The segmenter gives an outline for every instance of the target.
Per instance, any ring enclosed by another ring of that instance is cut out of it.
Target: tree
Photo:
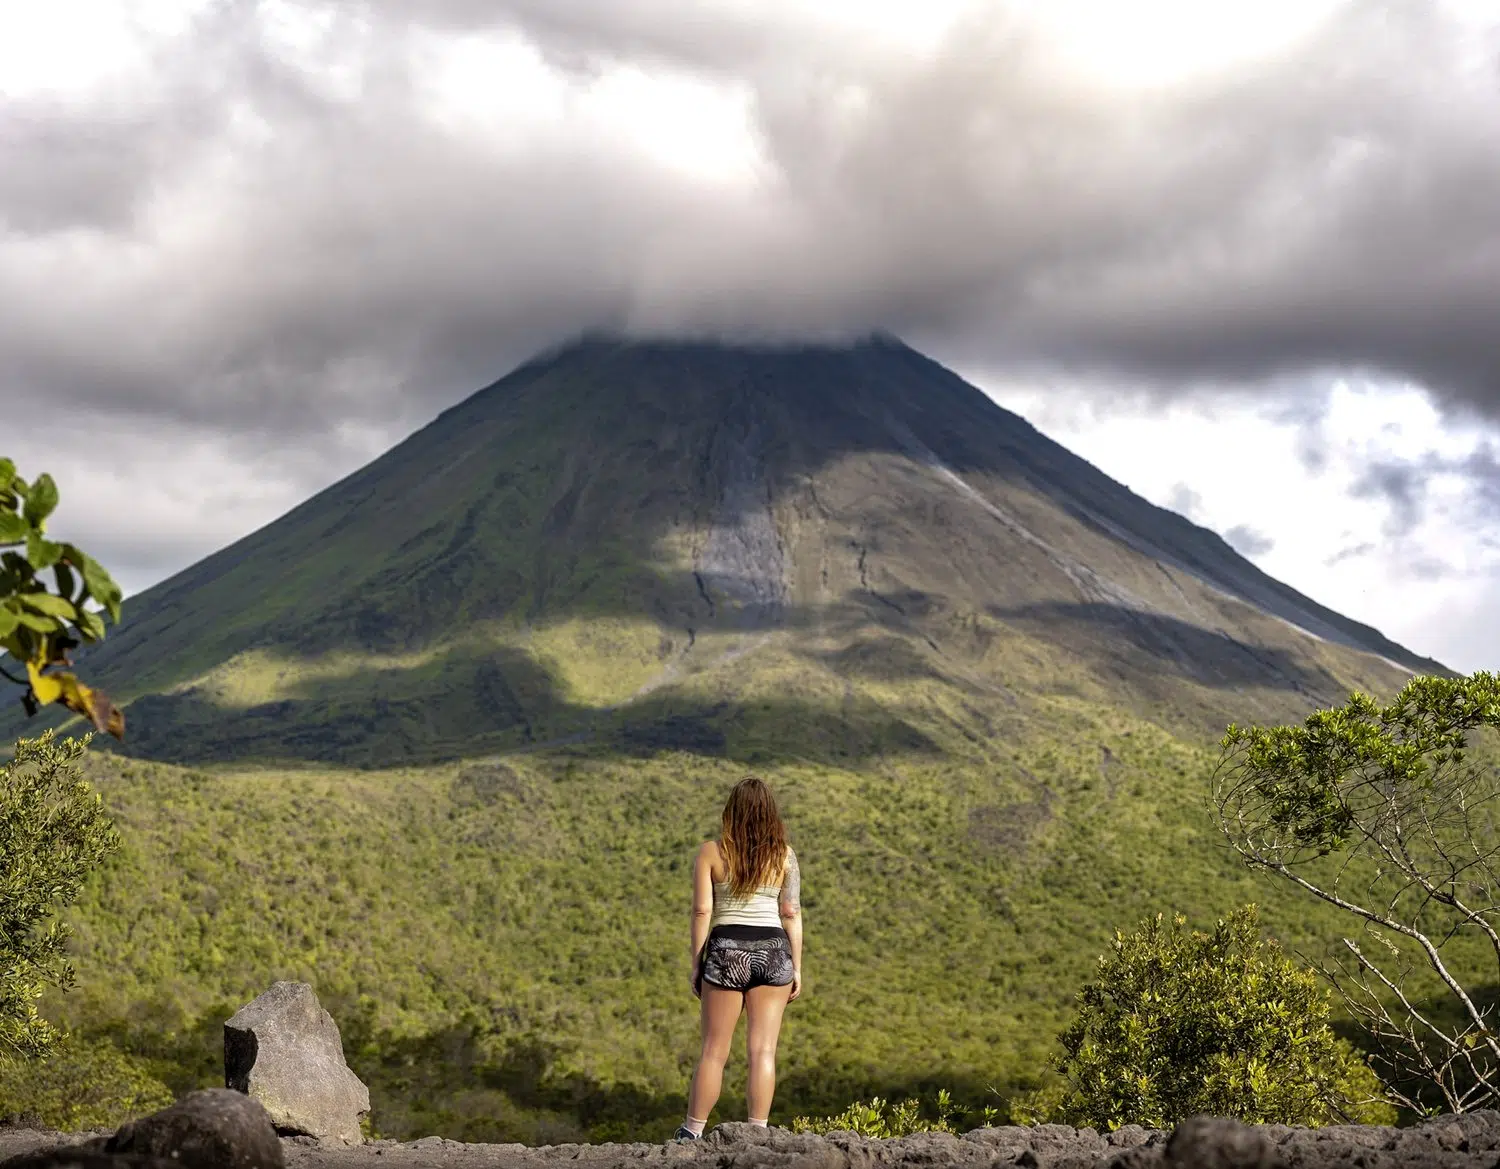
[[[124,716],[101,691],[84,685],[69,670],[69,653],[83,643],[96,642],[105,636],[103,615],[87,606],[97,602],[114,622],[120,621],[121,591],[106,570],[76,546],[47,539],[46,522],[58,504],[58,491],[50,475],[42,474],[29,484],[18,475],[13,460],[0,457],[0,650],[8,652],[25,675],[21,677],[0,666],[0,673],[25,689],[21,701],[33,716],[41,706],[57,702],[88,718],[96,728],[123,738]],[[50,571],[53,582],[50,586],[42,574]]]
[[[55,738],[50,730],[35,740],[18,741],[13,761],[0,767],[0,1057],[43,1055],[57,1040],[56,1030],[38,1015],[36,1003],[47,985],[67,990],[73,983],[73,970],[63,951],[69,931],[54,915],[75,901],[84,880],[120,843],[97,794],[84,779],[78,765],[88,740]]]
[[[1035,1101],[1045,1101],[1051,1119],[1108,1130],[1132,1123],[1165,1129],[1199,1112],[1234,1117],[1246,1122],[1318,1125],[1339,1121],[1373,1123],[1395,1119],[1393,1111],[1380,1100],[1380,1082],[1351,1046],[1328,1028],[1328,996],[1314,971],[1300,967],[1260,933],[1257,908],[1251,904],[1220,920],[1208,934],[1188,929],[1185,917],[1146,919],[1134,933],[1116,933],[1108,953],[1100,957],[1095,979],[1080,990],[1078,1015],[1059,1037],[1063,1050],[1055,1065],[1065,1078],[1060,1090],[1040,1093],[1012,1114],[1036,1114]]]
[[[1419,1112],[1460,1111],[1500,1104],[1500,1038],[1490,1026],[1492,1007],[1470,988],[1500,980],[1500,836],[1495,819],[1500,770],[1469,761],[1470,736],[1500,726],[1500,680],[1488,673],[1462,678],[1416,677],[1387,708],[1356,692],[1343,707],[1314,712],[1301,725],[1228,729],[1212,790],[1219,826],[1247,866],[1273,874],[1349,914],[1360,930],[1323,969],[1351,1012],[1372,1034],[1392,1099]]]

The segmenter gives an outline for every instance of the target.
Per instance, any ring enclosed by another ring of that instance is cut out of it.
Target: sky
[[[23,474],[51,471],[64,493],[53,531],[86,546],[134,592],[267,522],[537,351],[584,330],[762,340],[838,340],[886,329],[945,362],[1133,490],[1218,531],[1262,568],[1315,598],[1461,670],[1500,665],[1500,0],[323,0],[0,0],[0,390]]]

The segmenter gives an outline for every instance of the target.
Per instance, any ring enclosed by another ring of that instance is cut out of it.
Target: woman
[[[704,842],[695,859],[691,939],[693,993],[701,999],[702,1046],[691,1088],[686,1120],[673,1139],[699,1139],[720,1093],[723,1069],[741,1009],[748,1014],[748,1117],[751,1124],[767,1126],[775,1084],[775,1054],[784,1008],[801,993],[800,871],[771,791],[760,779],[750,775],[733,787],[723,811],[720,840]]]

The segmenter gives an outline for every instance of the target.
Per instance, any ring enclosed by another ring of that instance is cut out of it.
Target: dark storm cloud
[[[0,105],[0,299],[0,379],[28,407],[159,418],[161,426],[307,439],[351,423],[396,427],[472,390],[536,349],[587,328],[765,337],[834,337],[890,328],[956,362],[1146,379],[1164,387],[1241,381],[1284,389],[1288,371],[1353,367],[1417,379],[1451,402],[1497,413],[1500,370],[1493,343],[1500,300],[1500,97],[1487,47],[1429,3],[1353,4],[1288,53],[1179,86],[1119,93],[1067,74],[1023,17],[981,7],[930,52],[916,52],[787,7],[633,0],[408,0],[391,4],[308,1],[350,82],[279,49],[264,6],[213,5],[180,37],[155,47],[150,82],[63,103],[21,98]],[[432,114],[424,46],[437,37],[498,35],[529,44],[577,93],[626,65],[692,79],[742,100],[758,157],[751,173],[688,177],[645,152],[621,125],[591,119],[566,102],[443,122]],[[1315,430],[1303,461],[1319,465]]]

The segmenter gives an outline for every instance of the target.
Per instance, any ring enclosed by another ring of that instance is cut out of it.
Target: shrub
[[[53,915],[76,900],[85,878],[120,844],[98,796],[82,776],[78,763],[88,739],[57,739],[49,731],[37,739],[18,741],[12,762],[0,766],[0,1058],[43,1055],[56,1040],[56,1031],[38,1015],[36,1003],[47,985],[66,990],[73,984],[73,969],[63,953],[69,930]]]
[[[883,1138],[898,1137],[920,1132],[955,1132],[953,1121],[958,1112],[947,1089],[939,1090],[935,1104],[935,1119],[921,1116],[921,1102],[910,1098],[894,1105],[878,1096],[866,1102],[855,1102],[838,1115],[822,1118],[796,1117],[791,1126],[793,1132],[822,1134],[834,1131],[847,1131],[868,1137]],[[985,1109],[985,1123],[993,1123],[995,1109]]]
[[[1201,1112],[1250,1122],[1317,1126],[1332,1122],[1393,1123],[1395,1111],[1383,1100],[1380,1082],[1349,1044],[1328,1028],[1328,997],[1316,974],[1287,959],[1275,942],[1260,936],[1257,907],[1250,905],[1219,921],[1210,933],[1189,930],[1183,917],[1147,919],[1135,933],[1116,935],[1109,952],[1099,959],[1096,979],[1080,990],[1078,1016],[1059,1036],[1063,1051],[1056,1064],[1064,1079],[1061,1092],[1037,1092],[1012,1113],[1111,1130],[1129,1122],[1162,1129]]]
[[[0,1121],[66,1131],[114,1128],[125,1122],[173,1103],[173,1092],[151,1074],[147,1067],[106,1042],[91,1042],[69,1037],[60,1040],[47,1055],[35,1060],[0,1059]]]

